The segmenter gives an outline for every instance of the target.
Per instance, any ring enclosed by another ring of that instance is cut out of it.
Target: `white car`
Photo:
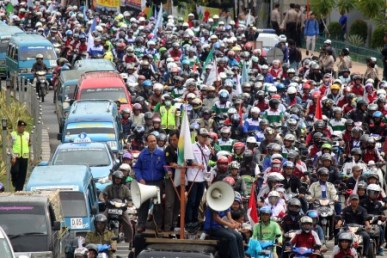
[[[8,237],[1,226],[0,227],[0,253],[2,258],[16,258],[16,257],[9,239]]]
[[[258,29],[259,35],[256,41],[261,41],[263,45],[263,48],[267,51],[276,46],[276,45],[279,41],[279,37],[275,32],[273,29]]]

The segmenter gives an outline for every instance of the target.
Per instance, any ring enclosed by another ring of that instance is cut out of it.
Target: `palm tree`
[[[365,16],[371,19],[375,19],[376,18],[382,13],[384,14],[385,8],[386,8],[385,3],[383,0],[358,0],[356,6]]]

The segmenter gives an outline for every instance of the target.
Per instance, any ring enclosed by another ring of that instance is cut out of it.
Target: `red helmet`
[[[273,99],[281,99],[281,96],[279,94],[275,94],[270,98]]]
[[[235,181],[233,177],[229,176],[226,177],[222,180],[232,186],[235,184]]]
[[[321,95],[320,91],[315,91],[314,93],[313,91],[312,97],[315,98],[319,98]]]
[[[236,142],[233,146],[234,152],[236,148],[237,149],[242,149],[242,153],[244,151],[245,145],[243,142]]]
[[[120,50],[125,50],[126,48],[126,44],[122,42],[117,44],[117,49]]]
[[[306,82],[306,83],[303,84],[303,89],[311,89],[311,85],[310,84]]]
[[[229,164],[229,160],[228,158],[224,156],[220,156],[217,160],[217,165],[221,164],[225,164],[227,165]]]
[[[217,142],[218,138],[218,137],[217,133],[213,132],[211,132],[210,131],[209,136],[214,142]]]
[[[245,49],[247,50],[251,50],[252,46],[251,42],[247,42],[245,45]]]

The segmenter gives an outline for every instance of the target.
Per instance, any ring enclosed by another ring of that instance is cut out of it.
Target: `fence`
[[[9,105],[11,97],[19,102],[26,107],[27,110],[33,119],[33,123],[32,130],[30,133],[31,144],[30,155],[30,159],[34,164],[42,159],[42,141],[43,123],[42,116],[43,114],[42,105],[34,84],[33,84],[26,78],[15,75],[11,75],[10,79],[7,83],[5,92],[6,98],[6,105]],[[6,190],[9,191],[10,189],[10,155],[11,155],[10,151],[6,152],[4,151],[10,149],[11,147],[7,141],[3,141],[3,159],[6,160],[7,181]]]
[[[377,58],[377,64],[379,67],[383,67],[383,57],[380,51],[363,47],[359,47],[354,45],[347,42],[340,41],[336,40],[330,40],[332,41],[332,45],[336,50],[336,54],[338,55],[341,51],[344,48],[348,48],[350,51],[350,55],[353,61],[362,63],[366,63],[367,58],[372,56]],[[316,41],[316,49],[318,49],[324,45],[324,41],[327,39],[323,37],[319,37]]]

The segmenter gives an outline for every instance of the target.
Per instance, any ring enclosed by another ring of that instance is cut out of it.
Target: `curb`
[[[42,151],[41,160],[44,161],[49,161],[51,156],[51,150],[50,146],[49,137],[48,129],[44,127],[42,131]]]

